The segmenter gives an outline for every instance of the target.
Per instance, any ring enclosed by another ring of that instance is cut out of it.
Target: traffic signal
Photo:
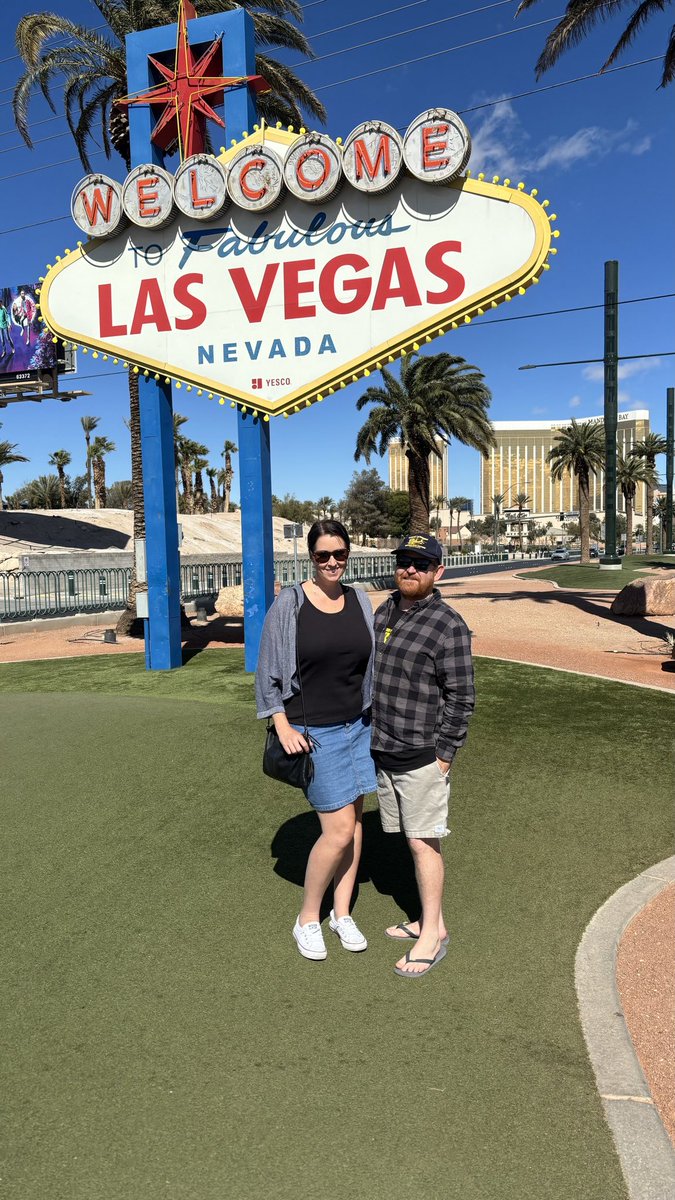
[[[560,522],[563,523],[565,518],[565,514],[564,512],[560,512],[559,517]]]

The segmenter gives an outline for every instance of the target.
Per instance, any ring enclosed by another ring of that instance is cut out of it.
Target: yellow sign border
[[[548,200],[540,204],[536,199],[536,190],[527,195],[522,184],[512,189],[509,181],[487,183],[480,176],[474,180],[469,173],[445,186],[517,205],[531,216],[535,231],[535,244],[529,259],[513,274],[500,280],[490,288],[474,294],[409,328],[331,372],[326,373],[301,388],[274,401],[235,389],[218,387],[213,381],[195,372],[179,372],[153,359],[137,356],[131,359],[126,351],[109,342],[88,339],[57,324],[49,310],[49,289],[55,278],[76,260],[85,256],[89,243],[60,257],[41,283],[40,306],[45,322],[54,335],[64,341],[93,350],[94,355],[123,361],[124,365],[134,372],[174,381],[179,388],[183,384],[223,403],[227,400],[244,411],[269,416],[288,415],[323,399],[336,391],[407,354],[419,350],[422,342],[429,342],[503,302],[510,300],[538,281],[542,271],[548,269],[547,257],[557,251],[551,248],[551,240],[559,234],[551,229],[552,216],[547,215]],[[244,137],[229,150],[221,149],[220,160],[227,163],[244,145],[265,142],[291,145],[299,136],[291,131],[264,128]]]

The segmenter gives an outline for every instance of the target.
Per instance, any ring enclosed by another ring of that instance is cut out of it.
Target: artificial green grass
[[[409,859],[398,838],[383,837],[371,798],[366,816],[366,850],[355,914],[371,941],[365,955],[347,955],[332,938],[326,963],[303,961],[291,940],[306,856],[317,826],[302,797],[260,775],[263,728],[253,717],[252,686],[239,651],[201,653],[179,672],[147,675],[136,656],[9,665],[0,668],[5,901],[4,1040],[7,1157],[2,1171],[6,1200],[241,1200],[352,1197],[374,1200],[625,1200],[626,1194],[578,1024],[573,979],[574,955],[584,927],[599,905],[625,881],[670,852],[671,698],[658,693],[524,666],[477,660],[478,705],[467,746],[454,766],[452,835],[446,845],[451,942],[447,960],[422,982],[400,981],[391,970],[399,951],[381,933],[402,909],[412,915]]]
[[[672,578],[675,571],[675,560],[664,560],[658,555],[633,555],[621,557],[622,566],[620,571],[600,571],[597,559],[584,566],[574,562],[553,565],[518,575],[519,578],[539,577],[555,581],[560,587],[578,590],[589,589],[608,591],[618,591],[628,583],[644,574],[646,569],[660,568],[665,578]]]

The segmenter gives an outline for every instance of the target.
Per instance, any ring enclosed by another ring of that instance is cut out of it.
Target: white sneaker
[[[342,946],[345,950],[355,952],[364,951],[367,947],[367,940],[358,928],[351,916],[336,918],[333,910],[331,910],[329,928],[338,935]]]
[[[299,952],[306,958],[312,960],[324,960],[327,956],[326,948],[319,922],[310,922],[302,926],[297,918],[293,930],[293,936],[297,944]]]

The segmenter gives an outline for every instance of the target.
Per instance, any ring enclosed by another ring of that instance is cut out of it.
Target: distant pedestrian
[[[315,772],[305,796],[318,815],[322,831],[309,856],[305,878],[303,903],[292,933],[301,956],[317,961],[327,958],[319,912],[326,891],[332,880],[333,902],[329,925],[347,951],[364,951],[368,943],[349,913],[361,854],[363,796],[377,787],[370,749],[370,715],[373,648],[372,609],[365,592],[341,584],[350,551],[349,535],[342,524],[331,519],[314,522],[308,534],[308,548],[314,567],[314,579],[283,589],[267,614],[262,634],[256,680],[257,717],[271,717],[286,754],[311,751],[303,733],[303,713],[296,662],[296,646],[299,660],[306,716]]]
[[[412,854],[421,903],[421,921],[402,922],[385,930],[390,939],[415,943],[395,966],[397,975],[418,979],[445,958],[448,934],[442,911],[444,872],[441,841],[448,833],[447,823],[451,765],[458,749],[463,745],[474,704],[474,689],[470,633],[461,616],[445,604],[434,584],[442,578],[442,547],[429,535],[408,535],[396,550],[395,590],[374,615],[376,650],[373,694],[372,747],[377,769],[378,797],[383,831],[389,833],[404,831]]]

